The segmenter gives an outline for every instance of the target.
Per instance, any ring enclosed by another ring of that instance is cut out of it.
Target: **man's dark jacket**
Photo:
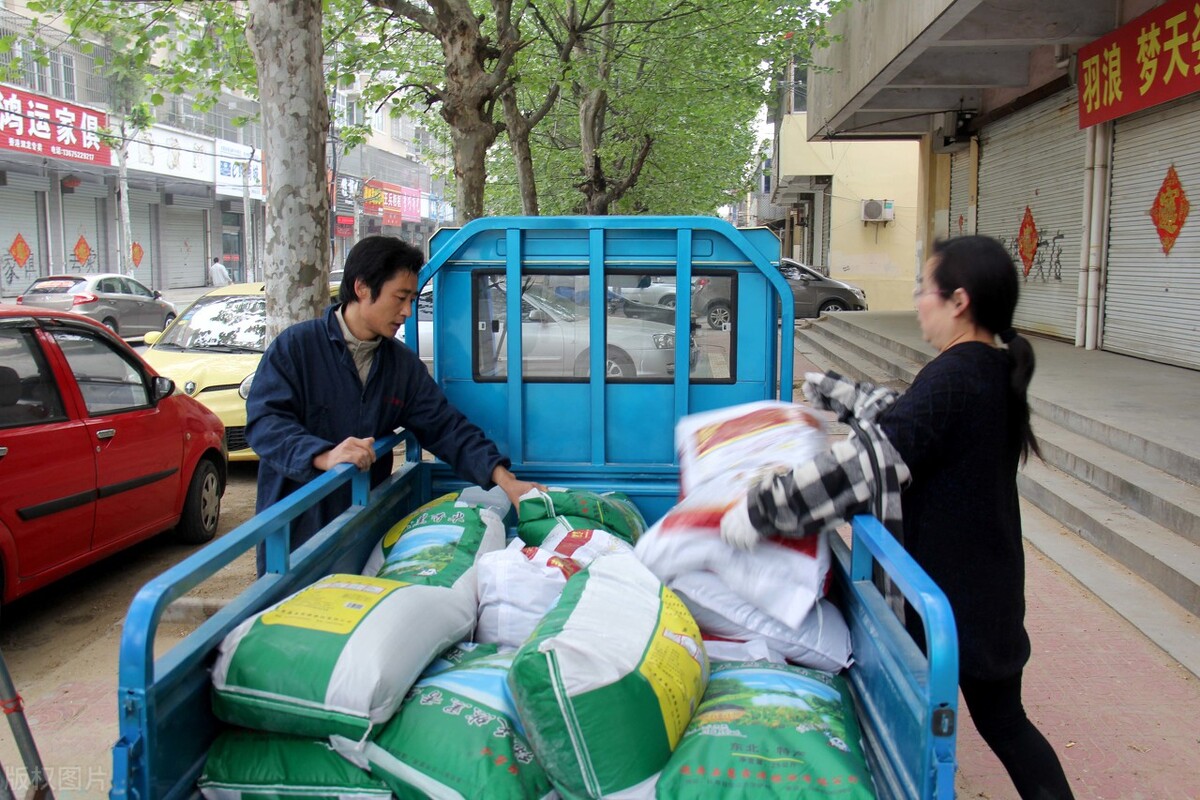
[[[490,476],[496,465],[511,465],[484,433],[451,405],[416,354],[394,338],[380,342],[364,387],[332,305],[321,318],[292,325],[273,341],[262,358],[247,400],[246,440],[260,458],[256,511],[261,511],[322,473],[311,465],[314,457],[350,437],[382,437],[403,426],[415,434],[422,446],[450,465],[460,478],[488,489],[493,485]],[[349,486],[323,500],[293,523],[292,550],[299,546],[349,505]],[[390,452],[377,460],[372,469],[372,486],[377,485],[392,472]]]

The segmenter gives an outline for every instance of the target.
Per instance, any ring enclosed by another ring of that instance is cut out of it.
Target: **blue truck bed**
[[[780,246],[768,230],[743,231],[708,217],[485,218],[435,234],[419,284],[432,286],[430,327],[410,319],[405,340],[418,349],[420,336],[432,336],[432,372],[451,400],[512,457],[514,473],[529,480],[630,495],[648,521],[659,518],[678,498],[678,463],[673,438],[675,422],[686,414],[762,399],[791,399],[793,382],[790,338],[792,306],[788,288],[774,265]],[[371,491],[365,475],[344,464],[229,533],[140,589],[124,624],[119,666],[119,738],[113,748],[113,799],[190,797],[219,723],[211,714],[209,673],[219,642],[238,622],[330,572],[357,572],[375,543],[395,521],[433,496],[464,485],[441,463],[422,459],[414,439],[403,432],[376,444],[378,449],[405,452],[391,478]],[[834,596],[851,626],[855,663],[848,672],[877,788],[883,798],[953,798],[957,701],[957,642],[946,598],[873,517],[855,518],[850,547],[834,537]],[[268,573],[157,660],[153,655],[156,631],[164,608],[260,542],[266,543]],[[732,323],[718,331],[692,325],[691,291],[677,291],[674,308],[622,304],[610,288],[648,278],[686,288],[708,279],[727,289]],[[291,555],[285,546],[288,521],[348,481],[353,486],[351,507]],[[921,615],[929,644],[926,658],[899,624],[870,578],[877,563]],[[638,358],[616,331],[650,337],[646,359]],[[522,334],[507,336],[507,321],[520,318]]]

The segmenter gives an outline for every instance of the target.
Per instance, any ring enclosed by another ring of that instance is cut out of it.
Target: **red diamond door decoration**
[[[81,234],[73,250],[75,256],[78,263],[82,265],[86,264],[91,254],[91,249],[85,238]]]
[[[137,242],[133,242],[131,249],[131,253],[132,261],[135,267],[139,267],[144,255],[144,248]]]
[[[1169,254],[1187,218],[1190,206],[1174,166],[1171,165],[1150,209],[1150,215],[1155,225],[1165,256]]]
[[[1024,266],[1024,276],[1028,278],[1038,247],[1038,233],[1030,207],[1026,206],[1023,219],[1018,233],[1018,252]]]
[[[10,246],[8,252],[12,255],[14,260],[19,267],[24,268],[32,253],[26,241],[20,233],[18,233]]]

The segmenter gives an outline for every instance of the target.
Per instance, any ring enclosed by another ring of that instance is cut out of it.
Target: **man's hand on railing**
[[[369,469],[376,459],[374,449],[375,438],[371,437],[365,438],[349,437],[331,449],[320,454],[313,458],[313,466],[317,469],[325,471],[340,463],[349,463],[362,470]]]

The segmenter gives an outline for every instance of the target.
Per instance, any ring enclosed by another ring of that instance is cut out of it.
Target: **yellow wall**
[[[900,310],[912,308],[911,288],[920,269],[917,257],[918,230],[922,223],[918,214],[919,143],[912,141],[883,141],[809,142],[806,138],[807,126],[805,113],[785,116],[780,133],[780,175],[833,175],[828,263],[830,276],[859,286],[866,291],[870,310]],[[861,203],[865,199],[894,200],[895,220],[886,224],[861,221]]]

